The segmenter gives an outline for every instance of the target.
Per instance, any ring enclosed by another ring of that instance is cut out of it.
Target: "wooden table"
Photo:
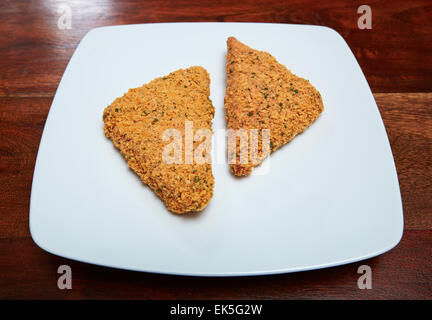
[[[367,1],[372,9],[372,29],[359,30],[357,8],[364,2],[299,0],[291,1],[222,0],[142,1],[47,1],[39,0],[25,1],[11,0],[0,2],[0,270],[0,298],[140,298],[163,299],[222,298],[241,299],[330,298],[345,299],[432,298],[432,71],[432,7],[429,0],[401,1]],[[388,133],[398,172],[405,217],[405,231],[400,244],[388,253],[362,262],[328,269],[284,275],[238,278],[197,278],[157,275],[104,268],[67,260],[47,253],[36,246],[30,237],[28,222],[29,204],[33,170],[43,127],[56,89],[68,62],[79,41],[88,30],[97,26],[175,21],[222,21],[293,23],[325,25],[335,29],[345,38],[358,60],[373,91]],[[57,286],[57,267],[62,264],[69,264],[73,271],[73,290],[59,290]],[[359,290],[357,286],[357,269],[362,264],[370,264],[373,274],[373,290]],[[72,28],[62,30],[57,27],[59,3],[68,4],[72,13]]]

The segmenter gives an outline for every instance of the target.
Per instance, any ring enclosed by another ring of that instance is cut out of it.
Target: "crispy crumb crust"
[[[227,75],[225,101],[226,121],[228,129],[237,130],[241,128],[248,129],[270,129],[270,148],[272,152],[287,143],[313,123],[324,109],[320,93],[306,80],[291,73],[286,67],[282,65],[269,53],[252,49],[233,37],[229,37],[227,41],[226,74]],[[230,168],[233,174],[239,176],[246,176],[250,174],[253,168],[263,162],[254,164],[250,161],[246,164],[240,164],[240,143],[236,145],[236,164],[231,164]],[[259,143],[258,148],[258,154],[262,155],[262,149]],[[250,158],[250,150],[248,152]]]
[[[147,84],[137,88],[131,89],[121,97],[117,98],[113,103],[104,110],[103,117],[105,134],[119,150],[127,161],[128,165],[155,193],[165,204],[170,211],[180,214],[202,210],[206,207],[213,195],[214,180],[212,172],[211,164],[165,164],[162,158],[163,148],[170,142],[162,141],[162,135],[165,130],[173,128],[180,131],[185,139],[185,121],[193,121],[194,131],[203,128],[211,130],[211,122],[214,116],[214,108],[209,98],[209,89],[210,79],[206,70],[201,67],[196,66],[186,69],[181,69],[171,73],[167,76],[155,79]],[[199,143],[194,143],[194,147]]]

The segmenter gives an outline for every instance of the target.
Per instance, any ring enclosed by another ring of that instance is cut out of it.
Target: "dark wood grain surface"
[[[432,298],[432,51],[432,3],[428,1],[369,1],[373,18],[372,30],[360,30],[357,26],[357,8],[364,3],[355,1],[337,1],[323,2],[302,0],[288,1],[171,1],[50,1],[0,1],[0,277],[0,298],[124,298],[173,299],[214,298],[327,299],[334,298],[341,299]],[[177,21],[221,21],[294,23],[324,25],[334,28],[345,38],[359,62],[373,91],[387,131],[396,163],[404,208],[405,229],[403,239],[396,248],[378,257],[362,262],[328,269],[284,275],[240,278],[199,278],[167,276],[117,270],[89,265],[57,257],[40,250],[31,239],[28,226],[29,202],[34,165],[43,128],[55,91],[70,57],[84,34],[94,27],[109,25]],[[57,267],[62,264],[71,265],[73,272],[73,290],[57,290]],[[357,286],[357,267],[362,264],[370,264],[373,274],[373,290],[359,290]],[[72,11],[72,29],[60,30],[57,26],[59,3],[68,4]]]

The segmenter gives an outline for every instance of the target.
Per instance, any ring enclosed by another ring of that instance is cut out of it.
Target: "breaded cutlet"
[[[111,139],[115,147],[119,150],[126,160],[130,168],[139,176],[143,183],[147,184],[165,204],[168,210],[180,214],[202,210],[206,207],[213,195],[214,179],[212,173],[211,163],[198,164],[194,162],[190,164],[184,162],[180,164],[176,163],[166,164],[162,157],[164,147],[169,143],[163,139],[163,133],[168,129],[175,129],[181,132],[183,141],[185,137],[185,121],[192,121],[194,130],[207,129],[212,133],[211,125],[214,114],[214,108],[209,98],[209,89],[210,79],[206,70],[201,67],[196,66],[185,69],[181,69],[171,73],[167,76],[158,78],[140,87],[131,89],[108,106],[103,112],[104,132],[107,138]],[[182,145],[183,155],[185,150]]]
[[[308,80],[299,77],[290,72],[285,66],[281,64],[269,53],[253,49],[230,36],[227,41],[226,72],[225,116],[228,129],[258,129],[260,134],[263,129],[270,129],[270,153],[292,140],[296,135],[302,132],[316,120],[324,108],[320,93],[312,86]],[[258,163],[250,161],[250,152],[248,148],[248,161],[240,164],[240,145],[238,141],[231,152],[235,152],[235,163],[229,165],[233,174],[239,176],[246,176],[250,174],[253,168],[261,163],[264,159]],[[258,148],[258,155],[265,155],[260,144]]]

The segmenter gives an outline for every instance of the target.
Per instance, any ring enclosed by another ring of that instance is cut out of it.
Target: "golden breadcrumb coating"
[[[273,56],[266,52],[255,50],[240,42],[234,36],[227,39],[226,76],[227,74],[225,101],[226,120],[228,129],[258,129],[261,134],[261,129],[270,129],[270,148],[272,152],[287,143],[313,123],[324,109],[320,93],[306,80],[293,74],[284,66],[279,63]],[[236,163],[230,166],[232,173],[238,176],[246,176],[250,174],[253,168],[263,161],[254,164],[250,160],[244,164],[240,164],[240,144],[236,143]],[[262,148],[259,144],[258,155],[262,155]]]
[[[128,165],[156,194],[165,204],[170,211],[180,214],[202,210],[206,207],[213,195],[214,179],[212,173],[211,163],[198,164],[194,162],[190,164],[167,164],[163,161],[162,154],[164,147],[170,142],[162,140],[163,132],[167,129],[176,129],[180,131],[184,142],[185,138],[185,121],[193,121],[193,131],[203,128],[210,130],[214,113],[214,108],[209,98],[209,89],[210,79],[206,70],[201,67],[196,66],[186,69],[180,69],[164,77],[158,78],[140,87],[130,90],[121,97],[117,98],[113,103],[104,110],[103,117],[105,134],[119,150],[127,161]],[[199,143],[193,141],[194,147]],[[184,156],[184,143],[182,149]]]

